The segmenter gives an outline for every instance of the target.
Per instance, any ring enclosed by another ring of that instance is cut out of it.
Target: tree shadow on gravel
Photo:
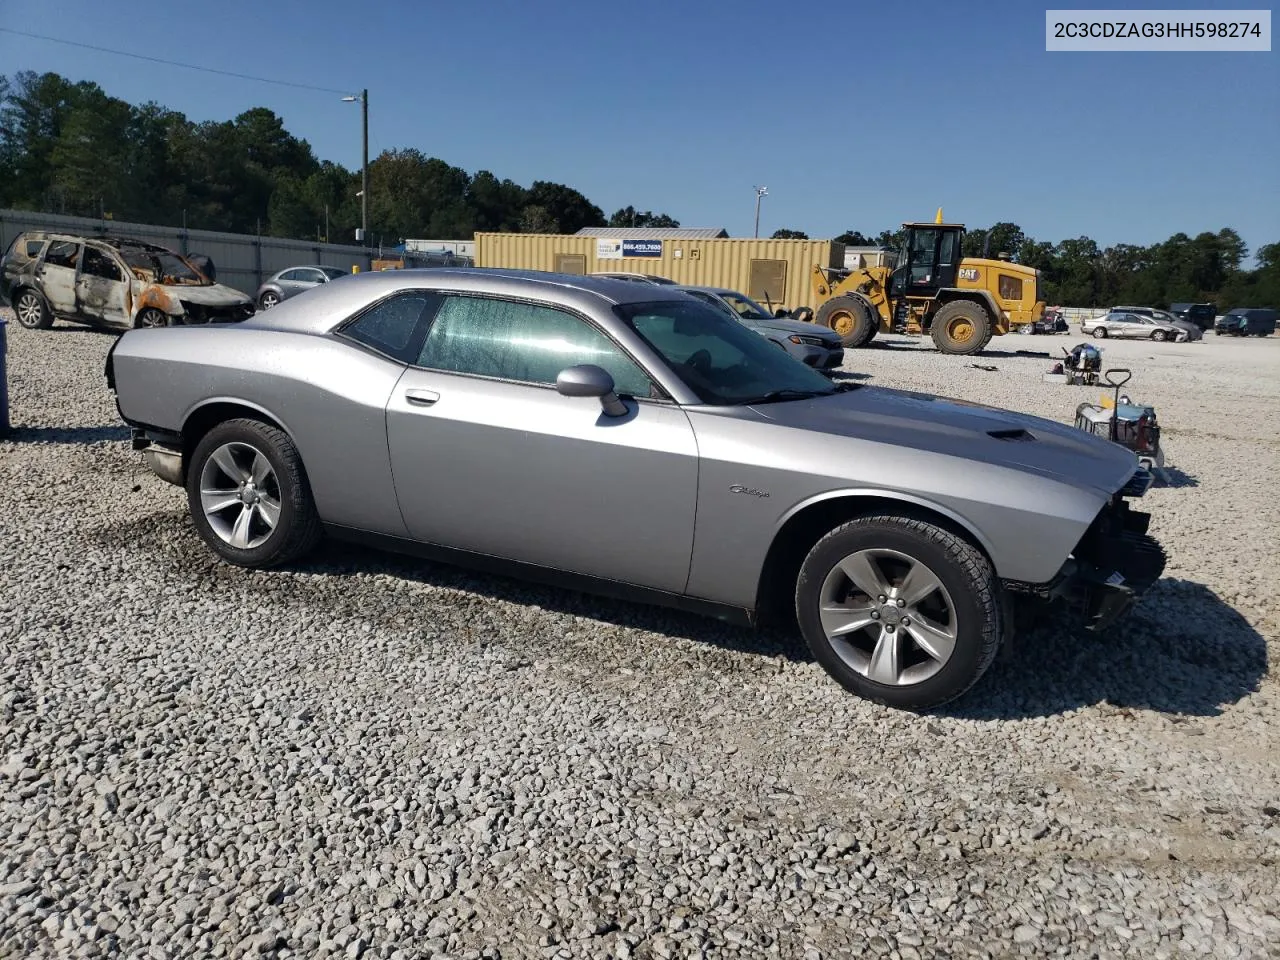
[[[960,700],[940,710],[945,715],[969,719],[1004,720],[1051,716],[1098,704],[1187,716],[1218,716],[1227,707],[1256,692],[1267,670],[1267,642],[1242,616],[1203,584],[1177,579],[1161,579],[1127,618],[1102,634],[1074,633],[1048,626],[1023,635],[1010,658],[998,660],[977,687]]]
[[[0,439],[5,442],[20,443],[76,444],[89,445],[106,442],[117,442],[130,440],[130,432],[127,426],[103,426],[89,427],[16,427]]]
[[[857,381],[865,381],[873,379],[873,375],[861,372],[840,370],[829,371],[829,375],[833,380],[840,381],[844,380]]]

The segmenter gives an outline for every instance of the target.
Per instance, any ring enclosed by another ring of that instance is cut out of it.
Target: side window
[[[602,333],[579,318],[557,309],[532,304],[478,297],[451,296],[444,299],[422,347],[419,365],[427,368],[546,385],[554,384],[559,372],[569,366],[590,363],[609,371],[620,394],[642,397],[652,396],[652,384],[642,370]]]
[[[303,279],[300,275],[301,271],[296,269],[291,269],[281,274],[278,279],[282,281],[297,281]]]
[[[65,267],[73,269],[75,268],[79,244],[71,241],[57,241],[50,246],[45,259],[45,265]]]
[[[25,244],[25,252],[27,257],[33,259],[37,258],[43,248],[45,241],[41,240],[27,240]]]
[[[957,233],[953,232],[948,232],[943,234],[940,247],[939,262],[943,265],[948,265],[954,262]]]
[[[122,280],[121,272],[114,260],[107,253],[92,247],[86,247],[84,257],[82,273],[93,276],[117,282]]]
[[[415,362],[418,358],[425,322],[439,301],[439,295],[426,291],[415,291],[395,295],[372,306],[342,328],[340,335],[363,344],[382,354],[406,364]]]
[[[307,282],[319,284],[325,282],[326,278],[325,274],[320,270],[308,269],[299,271],[302,275],[299,279]]]

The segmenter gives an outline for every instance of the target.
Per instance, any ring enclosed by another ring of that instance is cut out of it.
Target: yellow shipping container
[[[683,284],[725,287],[739,291],[772,308],[816,307],[810,281],[813,266],[843,267],[844,245],[830,240],[793,240],[738,238],[692,239],[645,239],[643,230],[636,231],[638,237],[651,253],[634,257],[635,248],[620,239],[551,234],[475,233],[475,266],[482,267],[539,270],[583,275],[598,272],[631,272],[661,275]]]

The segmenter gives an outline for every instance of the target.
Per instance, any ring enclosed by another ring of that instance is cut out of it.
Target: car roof
[[[739,292],[730,288],[702,285],[678,285],[677,289],[688,290],[710,293],[718,295],[732,294],[738,296],[745,296]]]
[[[280,305],[243,322],[246,326],[263,326],[309,333],[323,333],[373,301],[402,290],[435,289],[465,293],[483,293],[535,300],[546,299],[583,310],[609,305],[661,301],[687,301],[685,295],[671,285],[639,284],[626,280],[542,271],[493,268],[411,268],[350,274],[336,279],[306,298],[289,298]]]

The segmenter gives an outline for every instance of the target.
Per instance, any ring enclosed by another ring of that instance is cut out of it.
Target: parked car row
[[[1276,331],[1277,310],[1257,308],[1235,308],[1220,316],[1213,315],[1214,304],[1174,304],[1181,312],[1136,306],[1115,306],[1104,315],[1080,320],[1080,331],[1098,338],[1113,337],[1141,338],[1181,342],[1201,340],[1206,329],[1212,328],[1216,334],[1240,336],[1268,336]]]

